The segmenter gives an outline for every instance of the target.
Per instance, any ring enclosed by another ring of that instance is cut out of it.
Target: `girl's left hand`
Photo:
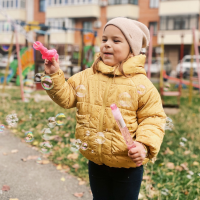
[[[134,142],[134,143],[136,147],[132,148],[128,151],[128,156],[135,162],[137,166],[141,166],[144,159],[145,159],[146,155],[146,151],[144,147],[141,143],[137,142]]]

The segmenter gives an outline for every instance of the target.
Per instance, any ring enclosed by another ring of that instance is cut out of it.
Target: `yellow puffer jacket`
[[[92,68],[87,69],[74,75],[66,82],[62,71],[60,70],[56,73],[51,75],[54,82],[54,86],[51,90],[47,91],[52,100],[62,107],[68,109],[68,108],[77,107],[76,119],[77,121],[75,137],[88,144],[88,149],[84,151],[79,149],[83,156],[99,165],[104,164],[111,167],[123,167],[125,168],[136,167],[136,165],[128,156],[128,150],[126,144],[111,112],[110,105],[114,103],[117,105],[121,112],[125,122],[133,138],[133,139],[146,145],[149,150],[149,156],[143,161],[143,165],[158,154],[164,135],[164,125],[166,116],[163,110],[160,96],[157,90],[147,77],[144,68],[146,56],[140,55],[128,59],[124,64],[123,67],[125,74],[132,76],[130,78],[124,77],[117,69],[115,73],[116,75],[114,79],[114,68],[106,65],[101,60],[99,63],[97,73],[94,74]]]

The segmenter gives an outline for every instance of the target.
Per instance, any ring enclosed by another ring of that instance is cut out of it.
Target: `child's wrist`
[[[147,149],[146,145],[142,144],[144,143],[139,142],[144,148],[145,150],[145,154],[146,152],[145,157],[148,157],[148,147]]]

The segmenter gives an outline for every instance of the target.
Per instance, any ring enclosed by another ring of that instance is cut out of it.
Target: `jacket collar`
[[[140,55],[132,57],[131,57],[124,62],[123,66],[123,70],[126,75],[142,74],[146,75],[145,68],[144,70],[145,59],[146,61],[146,56],[141,54]],[[103,63],[103,61],[99,61],[97,65],[97,71],[98,71],[104,74],[114,75],[114,69],[115,71],[115,76],[116,75],[121,76],[122,74],[118,69],[115,70],[115,65],[114,67],[110,66]]]

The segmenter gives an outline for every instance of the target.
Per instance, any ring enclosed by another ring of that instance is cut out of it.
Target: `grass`
[[[180,112],[175,115],[169,116],[173,121],[174,125],[174,129],[166,132],[162,146],[156,162],[153,164],[149,163],[145,166],[144,179],[140,192],[142,196],[141,199],[146,200],[200,200],[200,96],[195,89],[192,102],[189,106],[188,99],[188,90],[183,90],[183,94],[181,100],[181,105]],[[5,102],[1,102],[0,113],[0,123],[6,124],[5,118],[8,114],[17,113],[19,120],[17,128],[10,130],[16,135],[23,139],[25,131],[32,131],[34,135],[33,145],[39,148],[40,142],[43,142],[41,130],[47,127],[47,118],[56,116],[59,113],[64,113],[68,119],[64,126],[57,126],[52,130],[52,134],[58,137],[50,142],[53,144],[52,153],[47,157],[54,163],[62,168],[69,170],[69,172],[87,181],[88,183],[88,178],[87,159],[80,154],[78,154],[78,158],[68,159],[67,156],[72,153],[70,150],[70,143],[74,138],[75,127],[76,123],[75,116],[76,109],[65,110],[52,102],[46,101],[42,101],[35,103],[32,99],[30,102],[26,103],[21,102],[19,89],[8,89],[5,91],[11,95],[11,99],[5,96]],[[165,97],[165,103],[176,103],[176,98]],[[42,95],[47,94],[43,91],[36,91],[32,95],[38,93]],[[78,169],[73,165],[77,163],[79,165]],[[180,146],[180,142],[184,142],[184,146]],[[30,114],[32,114],[32,119],[29,119]]]

